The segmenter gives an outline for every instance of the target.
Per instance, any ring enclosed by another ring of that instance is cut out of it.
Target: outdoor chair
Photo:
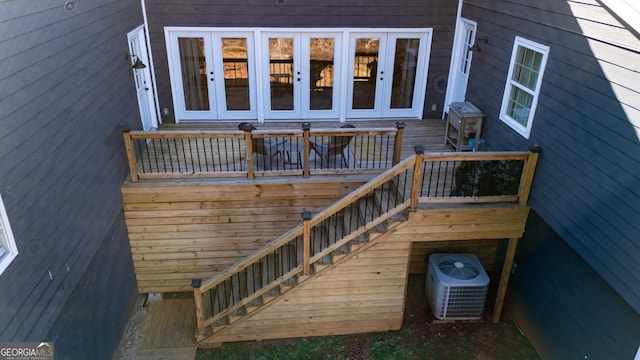
[[[342,157],[342,162],[347,169],[349,167],[348,156],[349,155],[344,152],[348,150],[348,146],[354,135],[344,135],[340,136],[331,136],[328,142],[317,143],[310,140],[310,149],[314,151],[321,159],[323,166],[328,168],[331,159],[333,159],[333,163],[337,165],[337,157],[338,155]],[[356,127],[351,124],[347,124],[340,127],[344,129]]]
[[[263,158],[264,170],[272,170],[272,166],[274,158],[277,158],[278,162],[278,169],[283,159],[283,153],[287,139],[256,138],[252,138],[252,142],[253,154],[258,154]],[[243,122],[238,125],[238,130],[249,131],[258,130],[253,125],[247,122]]]

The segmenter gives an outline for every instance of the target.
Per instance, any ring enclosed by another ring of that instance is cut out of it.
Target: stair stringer
[[[200,346],[227,342],[330,335],[396,330],[402,326],[406,280],[409,266],[411,242],[403,242],[393,241],[393,230],[403,222],[397,221],[389,222],[387,232],[375,234],[370,241],[348,255],[339,259],[322,270],[304,278],[293,288],[261,307],[199,342]]]

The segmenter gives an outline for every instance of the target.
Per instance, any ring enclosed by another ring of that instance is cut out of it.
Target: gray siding
[[[640,150],[638,136],[640,129],[640,96],[637,86],[640,81],[640,40],[621,27],[612,16],[600,5],[569,1],[551,6],[549,1],[496,1],[472,0],[464,3],[463,16],[478,21],[478,36],[488,35],[489,42],[473,60],[468,97],[487,113],[486,139],[490,149],[525,149],[532,144],[540,144],[543,150],[530,201],[533,208],[600,274],[636,309],[640,312],[640,242],[636,239],[640,228]],[[499,111],[513,40],[517,35],[548,45],[551,49],[530,139],[526,140],[499,121]],[[608,30],[613,35],[611,40],[603,38]],[[586,18],[575,20],[572,11]]]
[[[478,22],[478,38],[488,37],[488,44],[481,43],[483,51],[474,55],[467,98],[486,112],[487,118],[485,131],[488,147],[492,150],[523,150],[536,143],[543,147],[530,198],[530,205],[551,228],[611,287],[609,291],[625,300],[635,312],[640,312],[640,242],[637,235],[640,230],[640,93],[640,40],[595,0],[565,1],[512,0],[508,1],[480,0],[465,0],[462,16]],[[517,35],[550,46],[549,58],[530,138],[526,140],[501,122],[498,117],[514,39]],[[581,331],[564,333],[563,342],[588,341]],[[560,288],[553,288],[557,293],[549,295],[562,299],[569,295]],[[532,234],[528,229],[526,237],[541,240],[544,235]],[[574,321],[575,330],[582,329],[579,321]],[[536,331],[549,331],[550,323]],[[581,312],[574,315],[578,320],[587,313]],[[593,297],[584,297],[582,301],[595,301]],[[582,272],[570,276],[587,276]],[[585,284],[590,284],[590,278],[584,278]],[[592,291],[596,293],[601,290],[594,287]],[[543,273],[538,280],[544,282]],[[618,321],[628,321],[623,316]]]
[[[434,29],[425,105],[425,117],[439,117],[444,101],[458,0],[406,0],[396,1],[368,0],[350,1],[336,0],[324,1],[302,0],[265,1],[245,0],[226,0],[213,2],[202,0],[147,0],[146,5],[148,19],[151,45],[154,61],[160,107],[172,109],[172,102],[164,32],[164,26],[252,27],[290,27],[294,28],[315,27],[327,27],[350,28],[355,27],[394,28],[429,27]],[[173,115],[162,117],[164,123],[175,122]],[[436,112],[431,112],[431,104],[435,104],[439,107]]]
[[[507,307],[543,359],[633,359],[639,345],[638,334],[640,334],[640,315],[627,303],[574,251],[546,224],[532,211],[527,224],[528,231],[520,242],[515,259],[517,267],[512,276],[507,296]]]
[[[123,55],[127,48],[126,32],[143,23],[138,0],[99,0],[77,1],[75,10],[66,11],[61,1],[14,1],[0,2],[0,149],[0,188],[20,254],[0,277],[0,341],[32,341],[51,340],[49,332],[66,304],[73,304],[79,282],[93,261],[102,261],[107,254],[97,253],[115,221],[121,221],[121,200],[119,188],[127,172],[120,127],[141,128],[131,70]],[[126,269],[132,274],[130,258],[109,259],[110,266],[94,269],[92,276],[99,278]],[[87,321],[77,330],[118,337],[124,323],[105,328],[98,323]],[[131,307],[131,292],[128,301],[113,302],[110,311],[120,312]],[[122,291],[131,291],[134,279],[122,277]],[[114,289],[94,284],[102,296],[109,297]],[[126,241],[114,241],[114,246],[126,246]]]

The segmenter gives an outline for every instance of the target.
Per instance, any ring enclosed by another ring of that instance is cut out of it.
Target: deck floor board
[[[196,348],[195,335],[195,330],[197,326],[195,316],[195,304],[193,298],[185,294],[174,298],[170,297],[158,302],[149,303],[150,321],[142,343],[141,350],[146,350],[146,353],[152,353],[149,349],[165,349],[169,352],[173,352],[184,353],[174,349],[184,349],[185,354],[189,352],[185,349]]]

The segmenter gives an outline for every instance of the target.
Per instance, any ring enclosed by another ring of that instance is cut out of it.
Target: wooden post
[[[416,154],[413,175],[411,191],[410,205],[410,209],[414,209],[417,207],[420,188],[421,183],[422,171],[424,155],[424,146],[418,145],[413,148]]]
[[[307,179],[310,175],[309,165],[310,149],[310,130],[311,124],[307,122],[302,123],[304,151],[303,149],[303,162],[302,160],[303,168],[303,177]]]
[[[302,213],[303,225],[303,267],[304,275],[309,275],[310,267],[310,225],[311,213],[307,211]]]
[[[527,204],[537,163],[538,157],[542,150],[540,146],[535,145],[531,147],[529,156],[525,163],[523,169],[519,186],[519,191],[518,195],[519,199],[519,203],[525,205]]]
[[[201,279],[192,279],[192,286],[194,293],[195,304],[196,310],[197,330],[196,337],[197,340],[204,338],[205,334],[204,319],[204,312],[203,307],[202,294],[200,290],[201,284]]]
[[[251,128],[245,127],[244,129],[246,149],[247,165],[247,175],[248,179],[253,180],[255,177],[254,171],[253,156],[253,145]]]
[[[518,238],[510,238],[509,241],[501,276],[493,311],[492,321],[495,323],[499,323],[507,288],[509,282],[514,258],[518,242]]]
[[[139,181],[139,176],[138,178],[136,159],[135,152],[133,144],[133,139],[131,135],[130,129],[123,129],[123,137],[129,165],[131,178],[131,181],[135,183]]]
[[[403,121],[398,121],[397,123],[396,121],[396,126],[397,130],[394,143],[394,150],[392,164],[394,166],[400,162],[402,145],[403,137],[403,133],[405,125]]]
[[[493,311],[492,322],[499,323],[508,285],[509,282],[518,241],[518,238],[510,238],[509,241],[496,298]],[[527,204],[533,179],[538,158],[541,151],[541,147],[535,145],[530,149],[530,153],[526,161],[522,172],[518,195],[520,204],[525,205]]]

